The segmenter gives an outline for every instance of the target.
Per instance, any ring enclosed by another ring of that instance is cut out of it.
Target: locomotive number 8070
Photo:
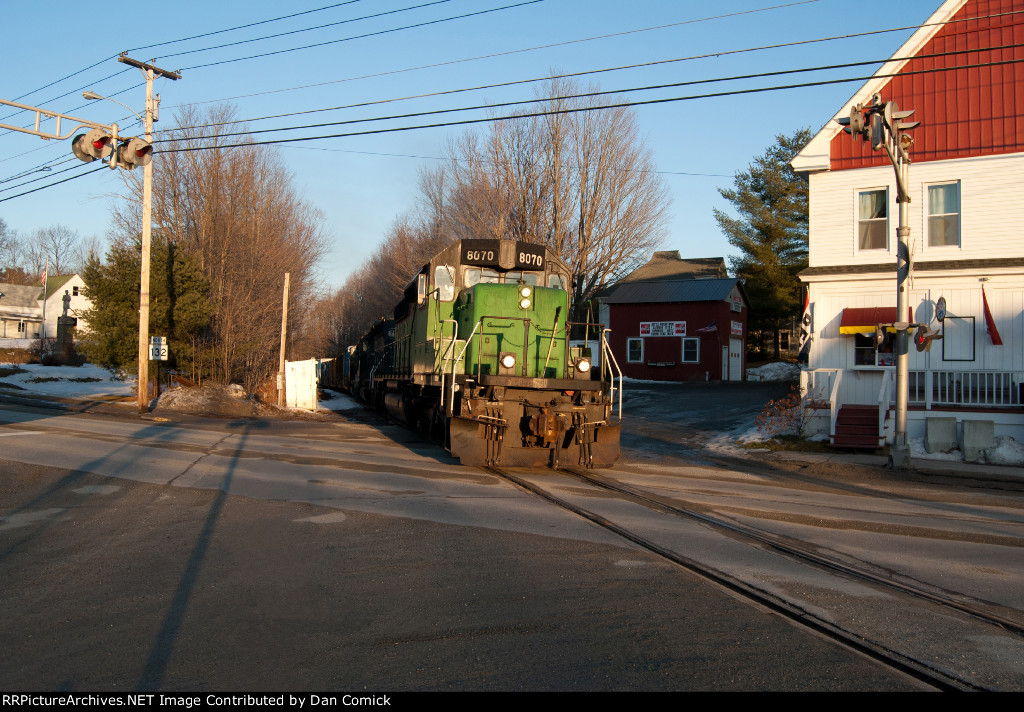
[[[603,324],[570,321],[567,289],[572,277],[566,265],[543,245],[504,240],[460,240],[452,243],[413,275],[391,321],[378,323],[353,350],[346,381],[356,395],[442,443],[464,464],[521,466],[576,465],[590,468],[610,466],[618,458],[621,411],[621,374],[609,349]]]

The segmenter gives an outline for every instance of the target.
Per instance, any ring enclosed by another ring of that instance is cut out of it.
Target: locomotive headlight
[[[591,367],[591,363],[589,359],[584,357],[580,358],[576,361],[576,368],[579,372],[584,373],[588,373]]]
[[[531,306],[531,299],[524,297],[519,302],[519,307],[522,309],[529,309]]]
[[[526,298],[530,297],[532,293],[531,286],[525,285],[520,288],[520,293],[521,297]]]
[[[515,356],[511,354],[506,354],[501,357],[501,363],[502,367],[506,369],[511,369],[515,367],[516,361]]]

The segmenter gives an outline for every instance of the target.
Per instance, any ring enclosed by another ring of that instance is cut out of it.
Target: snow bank
[[[37,364],[2,364],[8,368],[17,368],[22,371],[0,379],[0,388],[4,383],[17,387],[5,390],[9,392],[21,391],[59,397],[78,398],[88,398],[109,395],[131,397],[134,392],[134,382],[122,380],[105,369],[89,364],[80,367],[66,366],[44,366]]]
[[[998,436],[994,438],[995,447],[984,450],[981,462],[990,464],[1005,465],[1024,465],[1024,444],[1019,443],[1012,436]],[[908,441],[911,457],[917,459],[928,460],[951,461],[956,462],[963,461],[963,454],[959,449],[946,453],[931,453],[927,452],[923,438],[910,438]]]
[[[746,381],[798,381],[801,368],[795,364],[784,362],[777,362],[775,363],[770,363],[760,367],[747,369]]]

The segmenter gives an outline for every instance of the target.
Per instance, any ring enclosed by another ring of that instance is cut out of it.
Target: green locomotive
[[[396,418],[445,443],[454,457],[468,465],[609,467],[618,458],[621,411],[621,377],[600,324],[568,322],[568,288],[571,273],[561,259],[542,245],[506,240],[466,239],[452,243],[415,274],[394,312],[394,341],[383,342],[377,337],[357,347],[369,355],[355,380],[361,392]]]

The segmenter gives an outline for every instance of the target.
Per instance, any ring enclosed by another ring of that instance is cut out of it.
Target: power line
[[[763,12],[817,2],[820,0],[799,0],[790,3],[718,15],[614,33],[519,49],[401,69],[299,86],[216,99],[198,103],[210,103],[226,101],[319,87],[334,84],[386,76],[500,57],[616,37],[727,18]],[[890,32],[908,28],[897,28],[893,30],[883,30],[878,32]],[[854,38],[859,35],[849,35]]]
[[[1024,59],[1014,59],[942,68],[873,75],[766,87],[733,90],[694,95],[630,102],[613,103],[604,105],[525,113],[438,123],[380,129],[306,137],[288,138],[223,145],[170,148],[162,152],[173,153],[206,150],[240,148],[269,145],[400,132],[436,128],[443,128],[509,120],[514,120],[564,114],[579,113],[651,105],[760,93],[855,82],[863,82],[870,79],[923,74],[1024,63]]]
[[[97,168],[92,170],[43,186],[38,187],[15,195],[4,198],[0,198],[0,203],[4,202],[49,188],[104,170],[104,168]]]
[[[460,19],[478,16],[539,3],[547,0],[522,0],[524,1],[509,5],[419,23],[333,40],[263,53],[188,67],[180,71],[188,71],[231,63],[256,59],[308,49],[316,48],[344,42],[387,34],[404,30],[424,27]]]
[[[370,19],[411,11],[449,2],[453,0],[432,0],[422,4],[338,21],[321,25],[236,41],[229,43],[191,50],[184,51],[165,56],[165,58],[177,57],[236,46],[244,44],[282,37]]]
[[[170,40],[127,50],[127,54],[136,54],[141,51],[168,45],[221,34],[241,29],[246,29],[261,25],[302,16],[357,3],[363,0],[348,0],[345,2],[341,2],[321,7],[277,17],[204,33],[174,40]]]
[[[337,152],[362,155],[407,158],[411,158],[420,160],[455,161],[463,162],[463,159],[439,156],[427,156],[412,154],[404,154],[381,152],[362,151],[349,149],[336,149],[324,147],[302,146],[291,145],[283,147],[298,150],[311,150],[329,152]],[[630,169],[630,172],[650,173],[654,174],[705,177],[720,177],[733,178],[732,174],[720,174],[672,171],[642,170]]]
[[[780,76],[784,75],[834,70],[879,64],[888,61],[920,60],[974,53],[978,50],[960,50],[901,58],[877,59],[811,67],[687,81],[620,89],[594,91],[558,96],[416,112],[379,117],[363,118],[294,126],[221,133],[217,134],[217,138],[322,128],[336,126],[414,118],[488,109],[506,108],[565,100],[581,99],[682,87]],[[1021,43],[987,48],[991,51],[1019,48]],[[165,144],[176,139],[160,139]],[[191,127],[184,127],[178,131],[187,131]]]
[[[571,78],[631,69],[643,68],[665,64],[760,51],[798,46],[808,44],[861,37],[867,35],[911,29],[905,27],[837,36],[731,50],[720,51],[663,60],[654,60],[649,62],[546,76],[414,95],[285,113],[251,118],[235,121],[215,122],[179,127],[179,130],[185,130],[289,117],[345,109],[365,107],[415,99],[428,98],[489,89],[501,88],[556,79]],[[834,66],[854,66],[858,64],[882,63],[890,60],[874,60],[867,62]],[[945,55],[925,55],[931,57]],[[365,78],[380,75],[369,75]],[[1024,10],[1015,12],[1024,13]]]

